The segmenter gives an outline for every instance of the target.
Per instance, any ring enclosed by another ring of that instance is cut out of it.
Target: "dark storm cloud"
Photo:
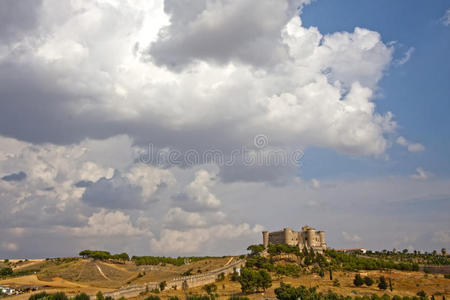
[[[82,201],[93,207],[97,207],[115,209],[143,209],[146,200],[141,198],[142,187],[131,184],[126,177],[123,177],[120,172],[116,171],[113,177],[109,179],[105,178],[101,178],[96,182],[87,187],[82,197]]]
[[[74,184],[75,187],[84,188],[91,186],[93,183],[92,181],[86,180],[82,180],[77,182]]]
[[[8,42],[22,36],[26,32],[33,29],[37,26],[37,17],[38,11],[42,3],[42,0],[2,0],[0,3],[0,40]]]
[[[26,179],[27,175],[25,172],[21,171],[20,172],[11,174],[9,175],[3,176],[1,179],[4,181],[10,182],[17,181],[21,181]]]
[[[197,60],[208,60],[223,64],[233,60],[249,63],[258,67],[275,64],[282,60],[287,58],[287,49],[280,43],[281,37],[280,30],[296,12],[295,7],[300,5],[301,1],[273,1],[263,0],[256,3],[248,0],[236,1],[216,1],[208,4],[204,1],[192,1],[187,10],[185,1],[177,0],[165,0],[165,12],[171,16],[171,24],[160,31],[160,39],[150,45],[149,52],[156,63],[174,69],[179,69]]]

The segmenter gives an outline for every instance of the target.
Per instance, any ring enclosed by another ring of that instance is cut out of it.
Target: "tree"
[[[356,274],[353,282],[355,286],[359,287],[363,285],[364,283],[364,282],[360,274]]]
[[[239,280],[241,287],[242,292],[247,293],[254,292],[256,289],[255,271],[247,268],[243,268],[242,270],[241,268],[241,274]]]
[[[264,251],[265,250],[264,245],[261,244],[257,245],[251,245],[246,249],[251,252],[251,255],[255,255],[260,253]]]
[[[272,280],[270,274],[265,270],[260,270],[259,273],[257,285],[257,287],[261,287],[264,291],[268,288],[272,286]]]
[[[444,257],[446,254],[446,248],[442,248],[441,251],[441,253]]]
[[[371,278],[367,276],[364,277],[364,282],[367,286],[371,286],[374,282],[375,281]]]
[[[393,291],[393,287],[392,282],[390,277],[389,280],[389,288],[391,292]]]
[[[83,293],[79,293],[81,294],[78,294],[72,299],[77,300],[90,300],[90,298],[87,294]]]
[[[332,269],[330,266],[329,272],[329,276],[330,280],[333,280]]]
[[[187,290],[189,286],[188,285],[187,281],[185,279],[182,284],[182,288],[183,290]]]
[[[423,299],[426,299],[427,298],[427,294],[422,290],[418,292],[417,293],[416,295]]]
[[[209,284],[208,284],[204,286],[203,287],[203,288],[206,292],[209,296],[210,295],[216,292],[217,290],[217,285],[213,283]]]
[[[100,291],[96,294],[96,300],[105,300],[103,293]]]
[[[11,267],[6,267],[1,269],[0,270],[0,276],[9,276],[13,274],[13,271]]]
[[[380,276],[379,281],[378,288],[382,290],[386,290],[387,288],[387,284],[386,280],[384,276]]]
[[[159,283],[159,287],[161,291],[165,291],[163,290],[165,289],[167,285],[166,281],[163,281]]]
[[[64,292],[58,292],[56,293],[51,295],[51,299],[54,300],[68,300],[68,298],[65,294]]]

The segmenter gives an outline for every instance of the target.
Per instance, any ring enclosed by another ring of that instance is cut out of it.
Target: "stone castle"
[[[272,232],[263,231],[263,244],[266,250],[269,244],[285,244],[293,246],[298,246],[301,250],[306,247],[308,249],[312,249],[316,252],[324,252],[322,251],[328,248],[325,242],[325,235],[324,231],[317,231],[313,228],[309,226],[304,226],[300,232],[297,232],[289,228],[284,228],[283,230]]]

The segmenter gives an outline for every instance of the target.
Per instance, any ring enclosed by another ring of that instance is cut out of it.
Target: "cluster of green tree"
[[[275,289],[275,292],[277,299],[284,300],[295,300],[299,299],[306,300],[427,300],[428,296],[422,291],[418,292],[416,296],[411,297],[407,296],[402,297],[395,295],[392,297],[386,294],[381,297],[375,294],[371,295],[358,296],[353,297],[349,296],[338,295],[330,290],[326,293],[317,292],[317,287],[306,288],[305,286],[300,286],[296,288],[288,284],[281,283],[280,287]],[[433,296],[431,300],[435,300]],[[443,299],[445,300],[445,296]]]
[[[9,276],[13,274],[13,269],[10,267],[3,267],[5,268],[1,268],[0,271],[0,276]]]
[[[90,258],[100,260],[111,260],[111,259],[123,261],[127,261],[130,259],[127,253],[113,254],[114,255],[110,254],[111,253],[107,251],[89,250],[83,250],[78,254],[84,258]]]
[[[403,261],[428,265],[450,265],[450,258],[446,256],[446,249],[442,248],[440,254],[435,250],[430,253],[428,252],[423,253],[417,250],[410,252],[407,248],[402,251],[397,251],[394,249],[391,251],[386,250],[380,251],[367,251],[366,256],[395,260],[396,261]]]
[[[148,256],[133,256],[132,259],[136,264],[137,265],[152,265],[167,264],[171,264],[176,266],[180,266],[185,264],[186,261],[193,262],[199,261],[211,258],[212,257],[178,257],[176,258],[170,257]]]
[[[58,292],[51,294],[49,294],[45,292],[41,292],[41,293],[34,294],[29,297],[29,300],[69,300],[68,296],[63,292]],[[90,298],[87,294],[83,293],[81,293],[69,298],[72,300],[90,300]],[[97,300],[113,300],[112,297],[108,297],[99,299],[97,295]]]
[[[240,285],[241,283],[241,288],[242,292],[247,293],[251,293],[259,291],[261,289],[264,291],[272,285],[272,279],[269,273],[265,270],[255,270],[248,268],[243,268],[240,273],[239,280]]]
[[[0,277],[17,277],[29,275],[36,273],[40,271],[39,269],[34,269],[18,270],[12,271],[14,270],[10,267],[0,268]]]
[[[362,257],[355,254],[350,254],[346,253],[338,252],[334,250],[326,250],[326,254],[331,258],[331,263],[334,268],[348,270],[348,271],[367,270],[376,270],[393,269],[407,271],[419,271],[419,266],[417,263],[405,262],[394,262],[393,260],[389,260],[378,258],[372,258]]]
[[[358,286],[362,286],[364,283],[366,286],[370,286],[373,285],[374,281],[373,279],[368,276],[366,276],[363,278],[360,274],[356,274],[354,280],[354,285],[360,287]]]

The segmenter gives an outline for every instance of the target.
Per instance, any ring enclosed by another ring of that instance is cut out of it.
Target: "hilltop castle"
[[[283,230],[272,232],[263,231],[263,244],[266,250],[269,244],[285,244],[293,246],[298,246],[301,250],[305,247],[308,249],[312,249],[317,252],[323,252],[327,247],[325,240],[324,231],[317,231],[313,228],[309,226],[304,226],[300,232],[296,232],[289,228],[284,228]]]

